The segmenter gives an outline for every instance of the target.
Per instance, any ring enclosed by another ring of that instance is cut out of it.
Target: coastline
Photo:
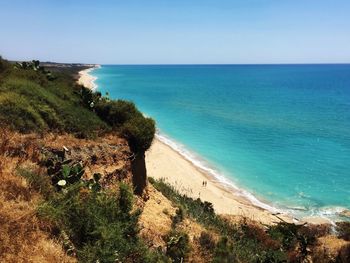
[[[97,68],[100,68],[100,65],[95,65],[91,67],[90,67],[79,72],[79,75],[78,84],[82,85],[94,91],[95,90],[97,89],[97,84],[94,82],[98,79],[89,73]]]
[[[272,224],[283,220],[291,223],[296,221],[290,215],[284,214],[279,211],[271,211],[255,205],[244,196],[239,190],[230,189],[221,182],[192,163],[179,153],[158,138],[155,138],[151,147],[146,153],[146,164],[148,176],[157,179],[162,179],[174,186],[177,190],[186,195],[193,198],[199,198],[203,201],[207,201],[213,204],[215,211],[219,214],[224,214],[233,216],[237,216],[238,221],[243,217],[265,224]],[[202,185],[202,181],[207,181],[207,187]]]
[[[300,219],[293,218],[293,216],[261,202],[249,193],[230,184],[226,179],[227,183],[218,180],[210,170],[205,167],[202,167],[193,162],[169,143],[163,136],[157,134],[150,149],[146,153],[146,166],[148,176],[157,179],[163,179],[172,185],[182,193],[190,197],[195,198],[199,197],[203,201],[207,201],[213,204],[215,211],[219,214],[234,216],[239,220],[243,217],[264,224],[273,224],[282,221],[293,223],[327,224],[332,223],[329,219],[318,216],[311,216]],[[92,90],[97,88],[95,82],[97,78],[89,74],[95,69],[101,66],[95,64],[93,67],[80,71],[78,83]],[[203,181],[207,181],[207,187],[202,186]]]

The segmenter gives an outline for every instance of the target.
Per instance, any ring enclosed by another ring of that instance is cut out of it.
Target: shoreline
[[[294,218],[293,215],[287,213],[260,201],[253,195],[243,189],[237,187],[227,179],[223,177],[219,179],[211,169],[195,163],[178,149],[172,145],[172,141],[161,135],[157,134],[150,149],[145,153],[146,160],[147,175],[156,179],[163,179],[172,185],[182,193],[195,199],[199,197],[203,201],[207,201],[213,204],[216,213],[225,215],[236,216],[240,219],[244,217],[263,224],[273,224],[281,221],[285,221],[291,223],[332,224],[332,220],[319,216],[310,216],[299,219]],[[90,75],[91,71],[101,66],[95,65],[79,72],[79,78],[78,83],[94,91],[98,88],[95,82],[97,77]],[[206,187],[202,186],[203,181],[209,182]]]
[[[289,215],[277,210],[273,212],[253,204],[249,199],[243,196],[239,188],[235,190],[228,187],[211,175],[202,170],[170,146],[163,142],[156,136],[151,147],[146,153],[146,164],[148,176],[157,179],[163,179],[172,185],[183,194],[193,198],[199,198],[203,201],[207,201],[213,204],[216,213],[226,215],[236,216],[239,218],[244,217],[263,224],[273,224],[283,220],[290,223],[295,223],[299,222]],[[202,181],[207,181],[207,186],[202,186]],[[312,218],[309,223],[316,223]]]
[[[289,223],[302,224],[306,223],[311,224],[335,224],[328,218],[317,215],[310,215],[300,218],[296,218],[291,214],[262,202],[253,195],[243,189],[236,187],[232,184],[224,183],[211,174],[194,163],[188,158],[167,143],[161,140],[157,134],[150,149],[145,154],[147,172],[147,176],[156,179],[162,179],[176,188],[179,192],[195,199],[199,198],[203,201],[212,203],[216,213],[223,215],[235,216],[240,221],[243,217],[259,223],[269,225],[284,221]],[[250,195],[257,201],[270,209],[254,204],[251,199],[246,196],[246,192]],[[207,181],[207,186],[202,186],[202,181]]]
[[[97,79],[98,78],[90,74],[90,72],[97,68],[98,68],[102,67],[99,65],[95,65],[93,66],[83,70],[79,71],[79,75],[78,84],[85,86],[87,88],[91,89],[92,91],[96,90],[98,86],[97,85],[95,82]]]

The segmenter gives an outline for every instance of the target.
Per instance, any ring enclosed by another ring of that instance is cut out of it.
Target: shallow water
[[[132,100],[147,115],[155,119],[161,134],[176,142],[180,151],[186,149],[192,159],[203,165],[214,170],[217,175],[223,175],[236,185],[245,189],[252,193],[260,200],[284,209],[294,209],[305,214],[322,214],[329,216],[342,207],[350,209],[350,65],[209,65],[143,66],[104,66],[93,71],[100,91],[104,92],[108,91],[111,97]]]

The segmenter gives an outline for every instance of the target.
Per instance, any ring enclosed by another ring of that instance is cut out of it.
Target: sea
[[[319,216],[334,220],[340,219],[339,212],[350,208],[350,64],[295,64],[291,65],[103,65],[90,73],[97,78],[96,82],[98,90],[114,99],[132,100],[142,112],[156,121],[157,129],[157,137],[202,169],[214,176],[216,180],[237,189],[255,204],[268,209],[291,213],[297,217],[310,216]]]

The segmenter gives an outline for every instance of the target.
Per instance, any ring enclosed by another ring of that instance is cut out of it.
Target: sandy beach
[[[97,78],[89,74],[90,72],[96,68],[101,67],[98,65],[96,65],[92,67],[81,71],[79,73],[79,77],[78,84],[82,85],[89,89],[94,90],[98,87],[97,86],[95,83],[95,82]]]
[[[174,186],[182,193],[193,198],[201,197],[201,200],[211,202],[214,206],[215,211],[220,214],[225,214],[241,216],[266,224],[271,224],[275,222],[279,222],[281,218],[291,223],[292,218],[287,215],[278,214],[253,205],[250,201],[243,197],[238,191],[234,192],[233,189],[228,189],[222,184],[195,166],[181,155],[170,147],[156,138],[151,147],[146,153],[146,163],[148,176],[158,179],[162,178],[166,181]],[[203,181],[207,181],[207,186],[202,185]]]

